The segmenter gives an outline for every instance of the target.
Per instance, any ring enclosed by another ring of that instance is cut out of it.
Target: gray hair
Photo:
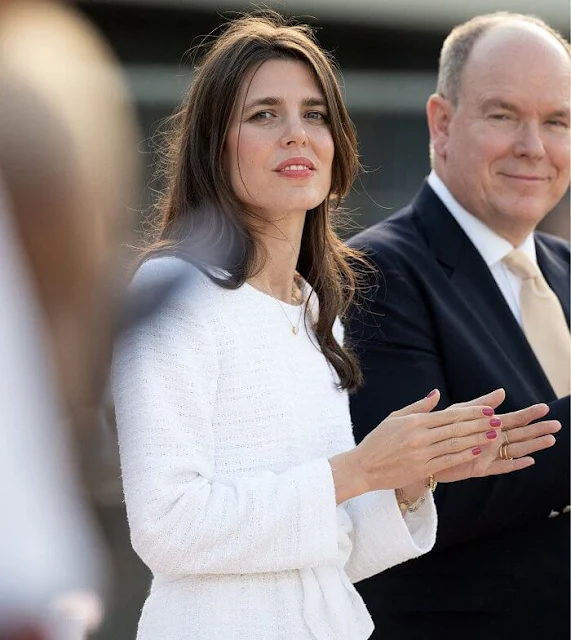
[[[507,23],[522,22],[537,26],[555,38],[569,54],[569,44],[562,35],[539,18],[529,15],[502,11],[475,17],[466,22],[455,27],[447,37],[443,44],[440,55],[436,92],[456,106],[460,96],[462,72],[475,45],[483,35],[496,26]]]

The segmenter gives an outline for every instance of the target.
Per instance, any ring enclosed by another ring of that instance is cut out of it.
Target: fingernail
[[[494,410],[491,408],[484,408],[482,412],[484,416],[490,416],[494,415]]]
[[[425,397],[429,398],[433,396],[437,393],[437,389],[434,389]]]
[[[486,437],[491,440],[491,439],[495,439],[497,436],[497,431],[493,430],[491,430],[485,433]]]
[[[502,423],[500,419],[498,418],[494,418],[489,421],[490,426],[494,427],[498,427],[501,426]]]
[[[476,447],[472,449],[472,452],[474,456],[480,455],[482,451],[481,447]]]

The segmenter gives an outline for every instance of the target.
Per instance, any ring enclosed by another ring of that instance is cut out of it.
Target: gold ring
[[[499,451],[499,455],[501,460],[504,460],[509,461],[513,460],[513,457],[509,457],[507,450],[508,446],[508,443],[504,443],[500,446]]]

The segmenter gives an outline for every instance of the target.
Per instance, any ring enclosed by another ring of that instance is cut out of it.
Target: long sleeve
[[[408,513],[402,518],[393,490],[384,490],[371,492],[352,499],[343,505],[352,522],[351,534],[352,552],[344,568],[352,582],[358,582],[398,564],[426,553],[434,547],[436,536],[437,516],[432,493],[418,512]],[[345,340],[345,330],[339,321],[334,328],[336,338],[342,345]]]
[[[113,380],[125,496],[133,547],[154,573],[187,574],[200,573],[223,574],[270,572],[335,564],[338,556],[338,544],[335,497],[331,468],[326,458],[315,459],[278,473],[262,472],[255,475],[219,480],[214,476],[215,452],[212,424],[216,404],[219,379],[219,357],[215,321],[207,313],[209,291],[200,275],[178,290],[161,310],[124,339],[115,354]],[[165,274],[165,263],[180,268],[180,261],[167,258],[150,261],[139,271],[138,282],[162,278]]]
[[[352,533],[352,552],[345,568],[351,582],[360,581],[410,559],[424,554],[431,550],[435,543],[437,522],[436,511],[432,495],[428,496],[424,505],[415,513],[407,513],[403,519],[398,506],[393,491],[378,491],[368,493],[348,501],[346,509],[354,525]]]

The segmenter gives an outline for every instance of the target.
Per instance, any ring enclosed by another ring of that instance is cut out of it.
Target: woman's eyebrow
[[[276,106],[282,103],[282,101],[280,98],[268,96],[269,97],[264,97],[255,99],[245,104],[244,110],[248,110],[258,106]]]
[[[257,98],[245,104],[244,111],[260,106],[277,106],[283,103],[283,99],[272,96],[265,96],[267,97]],[[302,102],[302,106],[306,107],[321,106],[326,107],[325,99],[318,97],[307,97]]]

